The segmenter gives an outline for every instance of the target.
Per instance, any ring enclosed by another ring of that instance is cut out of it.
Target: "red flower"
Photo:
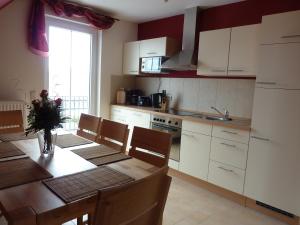
[[[47,98],[48,96],[48,91],[46,90],[42,90],[40,94],[40,97],[43,98]]]
[[[57,106],[61,106],[62,102],[62,99],[61,98],[57,98],[55,101],[55,102]]]

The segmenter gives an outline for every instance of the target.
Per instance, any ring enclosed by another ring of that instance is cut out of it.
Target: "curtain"
[[[5,6],[12,2],[12,0],[0,0],[0,9],[4,8]]]
[[[44,4],[46,4],[53,10],[56,15],[60,16],[75,17],[79,17],[86,18],[89,23],[96,28],[101,30],[105,29],[109,29],[114,23],[117,20],[111,17],[102,15],[90,8],[84,7],[78,4],[73,3],[60,0],[33,0],[32,10],[29,22],[29,49],[35,54],[42,56],[48,56],[48,45],[46,33],[45,18],[45,13]]]

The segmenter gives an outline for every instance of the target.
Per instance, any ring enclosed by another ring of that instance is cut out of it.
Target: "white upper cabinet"
[[[295,89],[300,89],[300,43],[290,43],[286,44],[266,45],[261,45],[260,50],[259,65],[259,69],[256,84],[257,87],[272,88]]]
[[[227,75],[228,59],[230,39],[231,28],[226,29],[222,29],[202,32],[200,32],[199,41],[198,62],[197,75],[225,76]]]
[[[140,48],[140,42],[138,41],[134,41],[136,42],[129,42],[124,44],[123,59],[123,74],[129,74],[138,75],[139,73],[139,66]]]
[[[256,76],[257,70],[257,60],[259,41],[259,31],[260,25],[256,24],[257,25],[251,25],[231,28],[200,32],[197,75],[220,76]]]
[[[231,35],[230,50],[229,57],[228,76],[255,76],[257,73],[257,61],[259,42],[259,25],[255,24],[255,25],[236,27],[232,28]]]
[[[296,215],[300,215],[300,178],[299,174],[300,168],[300,153],[299,149],[300,143],[300,90],[294,90],[270,89],[260,88],[256,88],[255,92],[251,134],[246,174],[245,193],[246,196]]]
[[[169,57],[175,54],[180,50],[180,46],[177,40],[167,37],[160,37],[162,38],[158,38],[143,40],[140,43],[140,58],[147,57],[165,56]]]
[[[261,39],[260,43],[263,44],[287,43],[296,42],[300,42],[300,10],[296,11],[294,11],[266,16],[265,15],[262,19],[262,28]]]

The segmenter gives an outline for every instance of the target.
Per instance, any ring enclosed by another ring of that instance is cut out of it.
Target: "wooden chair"
[[[99,191],[97,204],[92,225],[118,225],[122,224],[135,225],[158,225],[162,224],[162,218],[169,189],[172,178],[167,175],[168,168],[164,167],[154,174],[141,180],[122,186]]]
[[[1,111],[0,114],[0,134],[7,133],[13,133],[20,132],[24,132],[23,118],[22,111],[20,110],[15,110],[13,111]]]
[[[94,116],[82,113],[80,117],[77,133],[77,135],[83,137],[92,141],[96,141],[97,133],[98,133],[101,121],[101,118]]]
[[[144,161],[159,167],[167,166],[169,158],[171,145],[171,136],[169,133],[138,127],[134,127],[131,143],[131,147],[129,153],[129,155],[133,157]]]
[[[128,125],[104,119],[101,123],[101,128],[98,135],[97,142],[100,144],[102,144],[112,148],[118,151],[124,152],[125,153],[127,145],[129,132]]]

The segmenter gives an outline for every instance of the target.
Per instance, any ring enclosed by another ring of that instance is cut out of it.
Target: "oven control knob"
[[[175,125],[178,125],[178,122],[175,122]]]
[[[171,121],[169,119],[168,123],[171,124]]]
[[[163,120],[161,121],[165,123],[165,120]]]

